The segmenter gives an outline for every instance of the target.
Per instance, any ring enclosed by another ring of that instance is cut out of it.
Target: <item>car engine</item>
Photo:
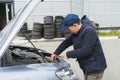
[[[44,51],[40,49],[36,49],[28,47],[13,46],[10,46],[9,48],[5,53],[2,59],[1,60],[1,65],[2,67],[11,66],[22,65],[27,64],[42,63],[46,63],[51,62],[50,55],[51,57],[51,54]]]

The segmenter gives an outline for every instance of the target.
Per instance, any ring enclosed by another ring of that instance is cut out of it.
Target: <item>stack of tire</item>
[[[31,39],[39,39],[43,37],[43,24],[42,23],[34,22],[33,25],[33,29],[31,35],[32,35]]]
[[[67,30],[63,32],[63,36],[66,38],[68,38],[71,34],[69,30]]]
[[[44,38],[47,39],[51,39],[55,38],[55,30],[53,20],[53,16],[45,16],[44,19],[44,27],[43,25],[44,31]]]
[[[25,34],[29,33],[28,32],[28,30],[27,23],[24,23],[24,24],[17,35],[17,36],[22,37],[24,37],[24,35]],[[23,33],[24,33],[24,34],[23,34]]]
[[[64,36],[63,35],[61,31],[60,30],[62,26],[62,24],[64,17],[62,16],[55,16],[55,20],[54,24],[55,28],[55,32],[56,36],[55,34],[56,38],[60,38]]]

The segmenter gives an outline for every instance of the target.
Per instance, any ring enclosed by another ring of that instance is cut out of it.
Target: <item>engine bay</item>
[[[1,67],[11,66],[22,65],[28,64],[41,63],[50,63],[51,61],[50,57],[51,55],[51,54],[46,52],[46,51],[40,49],[36,49],[29,47],[16,46],[12,45],[13,46],[9,46],[8,50],[6,51],[2,59],[1,60]],[[57,59],[56,61],[58,61]]]

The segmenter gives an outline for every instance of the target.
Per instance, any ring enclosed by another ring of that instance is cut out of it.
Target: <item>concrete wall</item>
[[[120,0],[84,0],[84,10],[83,8],[84,14],[88,15],[89,18],[99,23],[101,27],[116,27],[120,26],[120,21],[119,23],[120,17],[120,9],[119,11],[120,7]]]
[[[63,16],[64,16],[69,13],[75,13],[79,15],[80,15],[79,11],[80,13],[79,9],[81,5],[79,5],[80,1],[76,0],[72,1],[74,0],[45,0],[44,2],[40,3],[39,4],[36,8],[32,13],[28,19],[27,22],[29,26],[29,29],[32,29],[33,25],[33,22],[38,22],[43,23],[44,19],[43,21],[43,17],[48,16],[60,16],[58,15]],[[15,14],[22,6],[23,8],[24,4],[28,1],[26,0],[15,0]]]
[[[32,26],[33,22],[38,22],[43,23],[43,17],[45,16],[49,16],[49,15],[53,16],[57,16],[60,15],[64,16],[69,13],[73,13],[78,14],[81,18],[84,15],[86,15],[92,20],[100,24],[100,27],[116,27],[120,26],[120,21],[119,23],[120,17],[120,9],[119,11],[120,5],[120,0],[44,0],[44,2],[39,4],[30,16],[27,21],[30,25],[29,28],[32,29],[33,25]],[[16,12],[29,0],[14,0],[15,2],[15,12]]]

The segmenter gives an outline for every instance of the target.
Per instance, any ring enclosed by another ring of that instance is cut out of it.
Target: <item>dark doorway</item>
[[[9,10],[8,13],[8,20],[9,22],[12,18],[13,17],[12,13],[13,9],[12,11],[12,7],[11,3],[7,3],[8,9]]]
[[[13,16],[14,11],[13,13],[13,11],[14,7],[13,2],[0,2],[0,29],[1,31],[12,18]]]
[[[7,23],[6,20],[6,10],[5,3],[0,3],[0,30],[2,30]]]

